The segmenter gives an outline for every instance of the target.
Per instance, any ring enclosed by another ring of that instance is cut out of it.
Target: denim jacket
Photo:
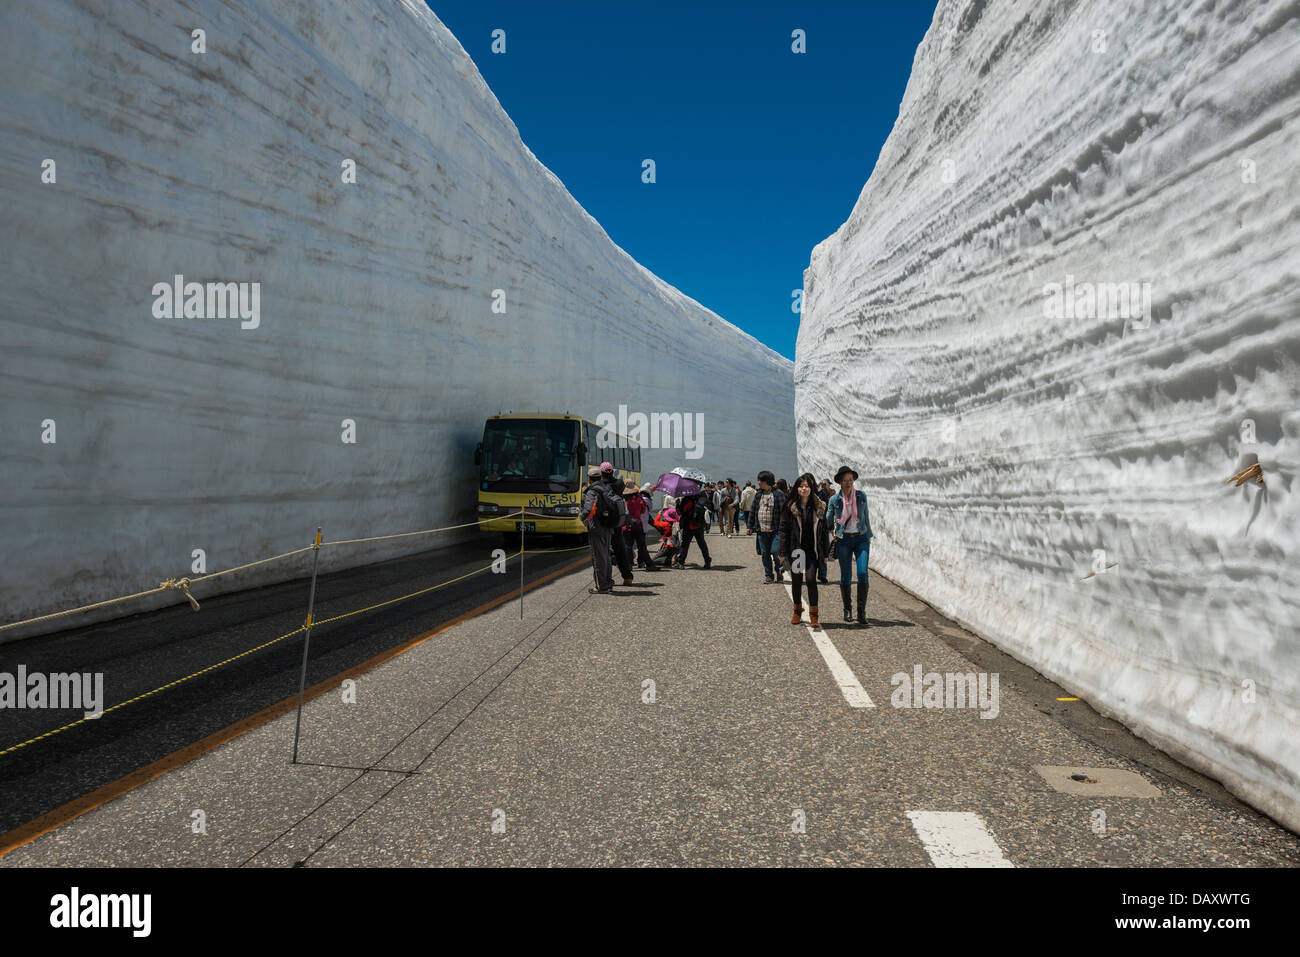
[[[832,535],[837,538],[844,535],[842,528],[843,497],[842,492],[837,492],[829,501],[827,509],[827,523],[832,529]],[[874,537],[870,527],[868,508],[865,493],[860,490],[855,490],[858,512],[860,534],[865,534],[869,542]]]

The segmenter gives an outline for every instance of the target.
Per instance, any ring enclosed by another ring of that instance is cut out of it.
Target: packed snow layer
[[[703,414],[703,457],[686,461],[683,450],[647,450],[643,470],[655,475],[681,463],[737,477],[795,465],[793,424],[770,413],[793,404],[793,365],[635,263],[530,152],[456,38],[417,0],[219,2],[11,0],[0,13],[0,195],[6,230],[0,289],[0,402],[5,447],[0,452],[0,622],[140,590],[191,572],[192,549],[203,548],[208,572],[304,546],[320,523],[331,540],[470,522],[477,492],[473,454],[487,416],[501,411],[686,412]],[[156,318],[154,286],[177,275],[187,282],[260,282],[259,319]],[[445,538],[324,551],[325,568],[428,547]],[[306,558],[205,584],[197,593],[304,573]],[[608,157],[628,166],[629,189],[643,188],[639,157]],[[356,444],[343,443],[344,419],[355,421]],[[347,161],[355,162],[355,184],[343,182]],[[55,182],[41,181],[49,158]],[[193,52],[200,29],[207,52]]]
[[[873,512],[873,566],[1289,826],[1300,830],[1300,577],[1296,477],[1300,436],[1300,6],[1294,2],[996,2],[943,0],[917,53],[897,122],[848,221],[811,255],[796,354],[796,429],[802,466],[824,474],[846,461],[858,469]],[[1266,485],[1229,486],[1224,480],[1258,459]],[[1138,284],[1133,304],[1123,303],[1120,288],[1099,284]]]

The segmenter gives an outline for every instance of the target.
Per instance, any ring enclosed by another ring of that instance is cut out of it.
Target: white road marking
[[[802,620],[848,704],[855,708],[871,708],[876,706],[822,628],[815,629],[810,626],[806,605]],[[793,592],[790,582],[783,585],[793,604]]]
[[[1015,866],[1004,857],[994,838],[978,815],[968,812],[907,811],[907,815],[936,868],[1010,868]]]

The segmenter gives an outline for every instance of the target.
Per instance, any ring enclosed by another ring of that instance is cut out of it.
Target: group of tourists
[[[811,473],[802,474],[792,485],[765,470],[741,487],[733,479],[705,484],[696,494],[664,497],[664,505],[656,511],[653,506],[653,483],[638,486],[617,477],[610,462],[590,469],[582,498],[582,519],[588,530],[596,582],[589,592],[608,595],[613,590],[612,565],[617,564],[625,586],[633,583],[633,562],[641,569],[683,568],[692,543],[698,544],[705,570],[712,566],[705,536],[715,523],[725,537],[737,536],[741,525],[753,538],[764,569],[764,584],[783,583],[786,572],[790,574],[793,602],[792,625],[800,622],[805,609],[802,598],[806,586],[810,625],[820,628],[818,584],[828,584],[828,561],[833,554],[839,564],[844,623],[855,622],[852,588],[856,573],[856,623],[866,627],[869,547],[872,536],[865,493],[855,487],[859,473],[843,465],[833,479],[816,480]],[[652,557],[647,538],[658,532],[658,550]]]

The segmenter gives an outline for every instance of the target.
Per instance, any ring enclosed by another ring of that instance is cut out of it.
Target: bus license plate
[[[520,532],[535,532],[535,522],[527,521],[516,522],[516,530]]]

